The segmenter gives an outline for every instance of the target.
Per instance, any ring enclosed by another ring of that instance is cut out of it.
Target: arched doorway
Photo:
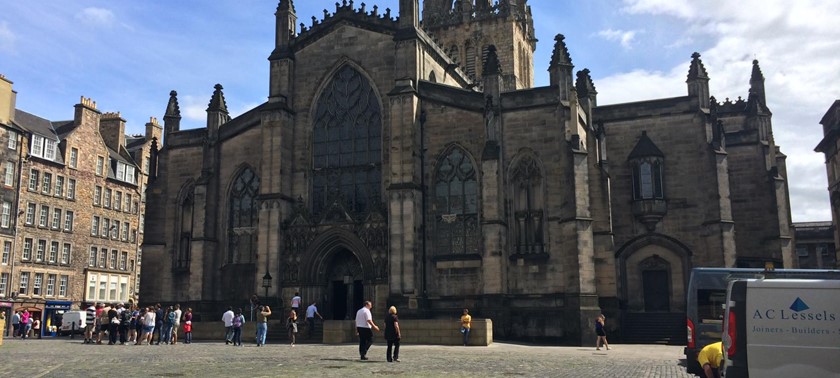
[[[358,258],[349,250],[342,247],[334,253],[327,266],[326,274],[327,284],[327,291],[330,297],[330,305],[328,309],[327,318],[335,320],[346,320],[354,318],[356,309],[361,308],[364,298],[364,283],[363,270]]]

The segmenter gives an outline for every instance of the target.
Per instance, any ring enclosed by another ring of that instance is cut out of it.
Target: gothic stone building
[[[404,317],[455,318],[465,306],[478,317],[493,318],[495,337],[577,344],[591,342],[593,318],[601,312],[614,319],[613,328],[639,321],[637,314],[663,314],[684,338],[684,292],[690,269],[697,266],[793,266],[790,220],[784,157],[775,145],[759,66],[754,63],[748,100],[716,102],[709,94],[709,77],[697,53],[689,65],[686,96],[598,107],[596,90],[587,69],[575,72],[562,35],[557,36],[549,70],[550,86],[533,88],[534,25],[527,1],[473,2],[425,1],[421,24],[418,0],[400,0],[399,16],[344,2],[309,26],[298,27],[293,1],[281,0],[276,10],[276,40],[269,57],[270,71],[268,101],[231,120],[220,85],[216,85],[207,110],[207,128],[181,130],[177,94],[172,91],[164,118],[164,141],[149,188],[142,290],[145,300],[186,303],[215,319],[226,305],[244,303],[256,292],[266,301],[286,304],[296,290],[308,301],[317,300],[328,319],[350,318],[365,298],[374,300],[376,314],[383,314],[387,304],[397,305]]]

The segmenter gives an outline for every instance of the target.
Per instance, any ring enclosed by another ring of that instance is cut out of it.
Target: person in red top
[[[183,330],[184,332],[184,344],[190,344],[192,340],[192,312],[191,308],[187,308],[184,318]]]

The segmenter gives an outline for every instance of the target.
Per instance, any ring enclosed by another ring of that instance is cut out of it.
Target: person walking
[[[20,325],[21,339],[25,339],[28,338],[31,327],[31,315],[28,310],[29,309],[25,309],[21,315]]]
[[[184,316],[184,342],[187,344],[191,344],[192,340],[192,309],[188,307]]]
[[[297,320],[297,315],[296,310],[292,309],[289,314],[286,324],[290,341],[290,344],[293,348],[295,345],[295,341],[297,331],[298,333]]]
[[[266,340],[267,328],[267,318],[271,315],[271,311],[268,305],[264,305],[259,307],[259,311],[257,315],[256,343],[258,347],[264,345]]]
[[[233,331],[232,322],[234,318],[234,313],[232,307],[229,306],[226,312],[223,313],[222,320],[224,324],[225,328],[225,340],[226,346],[232,342],[233,335]]]
[[[306,317],[308,337],[310,339],[313,337],[315,326],[316,325],[315,320],[315,315],[322,320],[324,319],[319,312],[316,305],[316,301],[313,301],[307,308],[306,313]]]
[[[368,360],[366,355],[373,341],[373,331],[371,330],[379,331],[379,327],[373,322],[370,310],[373,304],[369,301],[365,301],[363,307],[357,311],[355,320],[357,333],[356,334],[359,338],[359,351],[361,360]]]
[[[231,323],[233,330],[233,338],[232,342],[234,346],[242,346],[241,337],[242,326],[244,325],[245,321],[241,308],[239,308],[234,312],[234,316]]]
[[[602,342],[606,348],[606,350],[610,350],[609,344],[608,344],[604,327],[605,325],[605,316],[601,313],[596,319],[595,325],[596,335],[597,335],[596,342],[596,350],[600,350],[600,346]]]
[[[391,306],[385,319],[385,327],[384,336],[387,342],[386,358],[388,362],[400,362],[399,358],[399,354],[401,334],[397,314],[397,310],[395,306]],[[392,351],[392,346],[393,348],[393,354]]]
[[[466,346],[468,345],[470,330],[471,332],[471,317],[469,314],[469,310],[465,308],[460,319],[461,327],[460,331],[463,335],[463,345]]]

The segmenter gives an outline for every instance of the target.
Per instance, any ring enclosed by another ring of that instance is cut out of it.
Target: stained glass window
[[[313,213],[320,214],[333,203],[339,203],[351,214],[366,214],[374,204],[380,201],[381,165],[381,111],[378,99],[369,82],[358,71],[346,65],[333,78],[318,100],[314,120],[313,163]]]
[[[438,165],[435,176],[433,204],[432,210],[436,224],[435,245],[438,254],[453,254],[478,253],[479,236],[478,223],[478,186],[476,172],[472,162],[466,154],[459,148],[454,148],[448,154]]]
[[[256,228],[258,221],[258,206],[257,197],[259,193],[260,179],[251,168],[245,168],[236,179],[230,195],[228,246],[228,263],[251,263],[256,259],[257,238]]]
[[[532,157],[526,155],[519,161],[511,172],[511,179],[514,198],[514,244],[515,252],[519,254],[544,253],[543,229],[544,220],[543,205],[543,179],[537,160]]]

